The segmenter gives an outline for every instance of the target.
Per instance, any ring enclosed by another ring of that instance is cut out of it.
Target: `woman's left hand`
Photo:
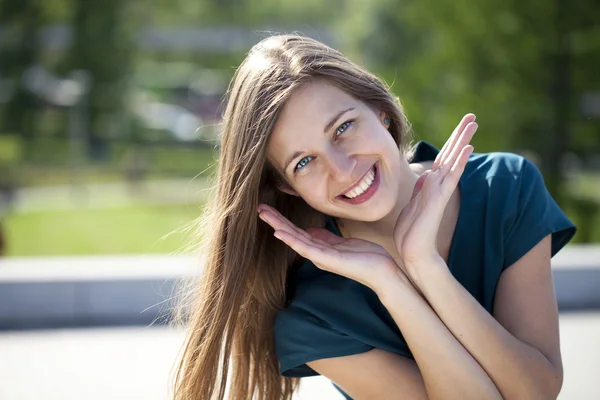
[[[467,114],[461,121],[438,155],[431,169],[422,174],[418,179],[414,188],[411,200],[403,209],[397,221],[394,231],[394,240],[398,251],[405,265],[406,270],[410,277],[413,278],[414,265],[439,260],[439,255],[436,245],[436,240],[440,224],[447,204],[457,186],[473,148],[469,143],[477,128],[474,114]]]

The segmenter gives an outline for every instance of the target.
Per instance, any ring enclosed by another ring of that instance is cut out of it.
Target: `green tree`
[[[89,134],[91,156],[96,159],[105,157],[107,152],[106,138],[116,136],[119,129],[119,118],[126,107],[125,100],[131,74],[138,29],[139,3],[122,0],[73,0],[75,6],[73,17],[73,39],[68,68],[87,71],[91,77],[91,85],[87,100],[89,116]]]
[[[393,84],[393,88],[404,102],[416,133],[440,145],[465,111],[477,113],[480,130],[474,141],[477,151],[530,149],[539,155],[550,190],[558,197],[560,193],[560,159],[567,150],[577,149],[570,138],[585,135],[586,146],[600,148],[598,135],[592,137],[591,131],[598,132],[598,124],[594,122],[594,129],[584,122],[578,108],[582,81],[597,89],[600,77],[590,67],[591,58],[597,59],[599,31],[590,24],[592,15],[600,14],[600,5],[591,1],[580,7],[567,5],[566,0],[545,1],[483,1],[457,0],[450,2],[408,0],[399,4],[390,0],[377,0],[367,3],[360,0],[353,0],[348,3],[342,31],[349,32],[347,45],[351,52]]]
[[[34,114],[37,104],[35,97],[21,84],[24,71],[38,62],[40,55],[40,50],[37,38],[39,26],[42,20],[41,0],[0,0],[0,23],[3,39],[0,44],[0,77],[11,81],[13,89],[12,95],[4,110],[3,123],[0,131],[19,134],[23,138],[24,148],[24,156],[28,156],[35,133]]]

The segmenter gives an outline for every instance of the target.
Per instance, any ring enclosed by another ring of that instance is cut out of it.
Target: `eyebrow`
[[[338,119],[344,114],[350,111],[354,110],[354,107],[350,107],[337,113],[325,126],[324,129],[324,133],[327,133],[333,126]]]
[[[301,151],[296,151],[293,155],[288,158],[284,164],[282,170],[283,175],[285,176],[287,167],[288,167],[291,162],[296,158],[300,156],[303,152]]]
[[[354,107],[350,107],[346,109],[339,112],[332,118],[330,120],[325,126],[323,131],[325,134],[332,128],[335,123],[340,117],[346,113],[355,109]],[[285,175],[285,172],[290,163],[296,158],[300,156],[304,152],[300,151],[297,151],[287,159],[283,166],[282,171],[283,175]]]

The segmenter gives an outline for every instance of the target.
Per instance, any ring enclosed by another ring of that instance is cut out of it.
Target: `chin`
[[[368,202],[357,206],[350,206],[355,209],[348,209],[346,205],[338,217],[351,220],[365,222],[375,222],[383,219],[393,211],[397,201],[391,197],[384,199],[372,199]]]
[[[354,213],[357,217],[353,219],[368,222],[375,222],[383,219],[387,216],[393,211],[395,202],[394,204],[379,204],[375,205],[369,210],[363,210],[360,212]]]

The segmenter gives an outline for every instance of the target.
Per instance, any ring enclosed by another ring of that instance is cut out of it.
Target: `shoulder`
[[[533,164],[523,156],[514,153],[504,152],[491,152],[489,153],[476,153],[472,155],[468,163],[465,173],[467,178],[477,178],[487,180],[494,180],[499,179],[509,182],[517,183],[524,178],[531,178],[531,175],[539,174],[539,172]]]
[[[470,184],[476,184],[478,181],[485,184],[485,181],[502,180],[517,182],[526,174],[539,175],[539,172],[535,166],[523,156],[509,152],[490,152],[488,153],[473,153],[469,159],[462,179],[463,183],[468,180]],[[429,143],[424,141],[420,141],[409,151],[408,156],[409,161],[417,172],[421,172],[430,166],[439,152],[440,151]]]
[[[517,154],[505,152],[491,152],[493,153],[474,154],[470,160],[465,170],[463,186],[467,188],[469,194],[475,197],[482,196],[482,202],[486,203],[486,212],[490,215],[494,215],[506,225],[509,230],[513,229],[518,221],[529,220],[537,218],[559,221],[561,226],[566,226],[570,224],[551,195],[548,191],[542,174],[536,165],[526,158]]]
[[[472,196],[478,197],[490,207],[488,211],[493,211],[497,214],[510,215],[522,208],[519,204],[523,205],[529,199],[535,201],[545,201],[551,197],[547,191],[543,176],[537,166],[523,156],[507,152],[494,152],[490,153],[473,154],[469,161],[462,177],[462,188]]]
[[[501,225],[491,224],[499,228],[495,231],[502,236],[504,255],[503,269],[510,266],[548,235],[552,234],[552,256],[567,244],[576,232],[576,228],[561,209],[547,189],[543,176],[536,165],[523,156],[511,153],[496,152],[476,155],[470,161],[469,175],[465,178],[479,189],[476,182],[485,186],[486,198],[486,214],[495,216],[494,221]]]

